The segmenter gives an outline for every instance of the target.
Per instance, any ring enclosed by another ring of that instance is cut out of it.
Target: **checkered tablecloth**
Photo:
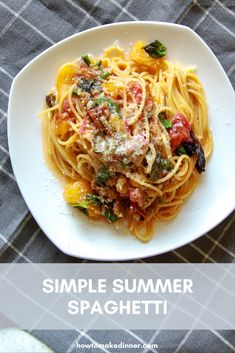
[[[96,26],[113,22],[142,20],[163,21],[178,23],[189,26],[199,34],[211,48],[220,61],[233,85],[235,85],[235,0],[229,0],[80,0],[0,0],[0,262],[83,262],[83,260],[69,257],[60,252],[47,238],[42,232],[32,217],[26,206],[18,189],[11,167],[7,142],[7,109],[10,86],[15,75],[32,59],[47,48],[62,39],[80,31]],[[184,353],[188,352],[195,353],[203,352],[218,353],[235,352],[235,331],[125,331],[73,331],[33,331],[32,333],[60,353],[77,352],[76,343],[106,342],[147,343],[157,342],[159,346],[158,353]],[[235,257],[235,215],[230,215],[226,220],[213,230],[196,241],[175,251],[156,257],[144,260],[144,262],[233,262]],[[104,349],[93,349],[84,348],[81,352],[91,353],[108,352]],[[142,352],[157,352],[153,348]]]

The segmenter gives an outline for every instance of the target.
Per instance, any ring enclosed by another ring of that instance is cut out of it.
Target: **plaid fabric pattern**
[[[69,257],[60,252],[47,238],[42,232],[30,214],[18,189],[11,167],[7,143],[7,109],[10,87],[15,75],[32,59],[47,48],[60,40],[77,32],[96,26],[113,22],[143,20],[166,21],[187,25],[197,32],[211,48],[223,66],[231,82],[235,86],[235,2],[230,0],[147,0],[143,2],[138,0],[28,0],[0,0],[0,185],[0,262],[65,262],[84,262],[83,260]],[[207,352],[210,346],[210,353],[226,352],[235,352],[235,333],[231,331],[117,331],[85,331],[33,331],[32,333],[40,338],[58,352],[64,353],[77,352],[76,343],[107,342],[152,343],[157,342],[159,346],[158,353],[166,353]],[[210,263],[223,262],[233,262],[235,258],[235,217],[233,213],[217,227],[201,238],[190,244],[174,251],[157,257],[147,259],[142,262],[206,262]],[[142,353],[157,352],[153,349],[145,349]],[[93,349],[85,349],[80,351],[92,353]],[[93,352],[108,352],[105,348]]]

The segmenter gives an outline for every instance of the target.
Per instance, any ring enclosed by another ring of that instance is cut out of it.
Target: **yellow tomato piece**
[[[130,55],[131,60],[132,60],[139,65],[144,66],[146,70],[152,72],[158,68],[159,66],[159,59],[153,58],[150,56],[149,55],[143,48],[145,45],[146,44],[142,41],[137,41],[134,45]]]
[[[112,115],[110,118],[109,122],[112,128],[116,131],[120,132],[125,131],[125,124],[123,120],[117,115]]]
[[[104,91],[105,91],[115,97],[123,90],[124,86],[116,82],[117,83],[115,83],[111,81],[107,81],[102,84],[102,85],[104,89]]]
[[[61,136],[65,135],[68,131],[70,127],[70,125],[65,121],[63,121],[58,124],[56,124],[55,128],[55,132],[58,137],[58,135]]]
[[[102,60],[102,64],[103,68],[107,68],[109,65],[109,59],[107,58],[102,58],[101,62]]]
[[[100,218],[101,214],[101,208],[100,208],[96,206],[92,206],[90,205],[88,209],[88,216],[93,219],[97,219]]]
[[[71,184],[66,185],[64,191],[64,196],[66,201],[71,204],[76,204],[85,201],[86,203],[86,198],[87,194],[93,193],[91,187],[89,183],[83,179],[80,180],[75,182]],[[87,214],[90,218],[95,219],[99,219],[101,216],[102,209],[98,206],[93,206],[95,205],[88,204],[87,207]]]
[[[104,82],[102,86],[109,92],[111,92],[111,93],[115,91],[116,89],[116,88],[113,83],[114,82],[111,82],[107,81],[109,82]]]
[[[119,87],[117,86],[112,82],[108,82],[110,81],[103,83],[103,85],[102,85],[105,91],[106,91],[112,95],[113,96],[117,96],[119,91]]]
[[[120,57],[124,59],[125,58],[125,54],[123,50],[115,46],[113,46],[105,50],[104,55],[105,56],[109,58]]]
[[[82,201],[84,201],[86,194],[88,194],[92,192],[92,191],[91,187],[89,183],[83,179],[79,179],[81,180],[75,182],[71,184],[66,185],[64,189],[64,197],[67,202],[73,204],[78,203]]]
[[[68,88],[70,87],[73,82],[72,80],[78,69],[78,67],[77,65],[73,63],[68,63],[70,64],[66,64],[61,67],[57,76],[56,86],[59,94],[59,96],[63,95]]]

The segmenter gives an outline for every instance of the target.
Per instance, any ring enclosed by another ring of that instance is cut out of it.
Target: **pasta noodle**
[[[155,223],[172,219],[177,215],[186,199],[193,191],[198,183],[201,173],[205,168],[205,162],[211,154],[213,145],[210,131],[208,127],[206,101],[202,85],[193,68],[186,68],[168,61],[165,57],[164,47],[158,40],[148,45],[139,41],[133,47],[129,54],[117,47],[110,47],[99,57],[85,55],[79,59],[65,64],[59,70],[55,86],[46,98],[48,108],[42,112],[45,124],[47,153],[62,175],[66,176],[64,195],[67,202],[94,220],[105,219],[110,223],[126,221],[130,232],[142,241],[151,240]]]

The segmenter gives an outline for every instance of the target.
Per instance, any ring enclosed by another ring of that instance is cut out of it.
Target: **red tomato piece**
[[[145,217],[146,215],[146,213],[138,207],[138,205],[134,203],[131,203],[130,208],[130,212],[136,214],[141,215],[139,216]]]
[[[143,193],[140,189],[136,188],[131,188],[130,193],[130,200],[134,203],[135,203],[140,207],[142,207],[144,203],[144,197]]]
[[[86,129],[89,124],[89,119],[87,115],[86,116],[83,120],[79,131],[81,134],[85,133]]]
[[[87,112],[88,115],[91,119],[95,125],[98,129],[103,130],[103,125],[100,118],[102,117],[103,113],[102,108],[99,106],[92,108]]]
[[[77,73],[76,76],[82,78],[88,79],[92,79],[97,77],[99,73],[99,71],[97,71],[89,67],[87,67],[87,65],[83,62],[81,62],[80,65],[80,69]]]
[[[171,119],[172,121],[172,128],[168,130],[168,131],[170,138],[170,142],[172,151],[173,151],[183,143],[184,143],[191,140],[190,134],[191,128],[192,130],[191,125],[187,119],[183,114],[177,114]]]
[[[142,89],[140,85],[138,83],[134,83],[134,84],[131,89],[131,92],[134,94],[137,104],[140,104],[142,100]]]
[[[153,108],[153,100],[151,98],[147,98],[149,99],[146,99],[145,107],[147,111],[147,112],[151,112]]]
[[[62,111],[63,113],[67,113],[68,115],[68,119],[70,119],[70,120],[75,118],[75,116],[73,112],[70,107],[68,99],[65,99],[63,102],[62,107]],[[75,107],[76,103],[76,99],[77,98],[73,97],[72,98],[73,107]]]

